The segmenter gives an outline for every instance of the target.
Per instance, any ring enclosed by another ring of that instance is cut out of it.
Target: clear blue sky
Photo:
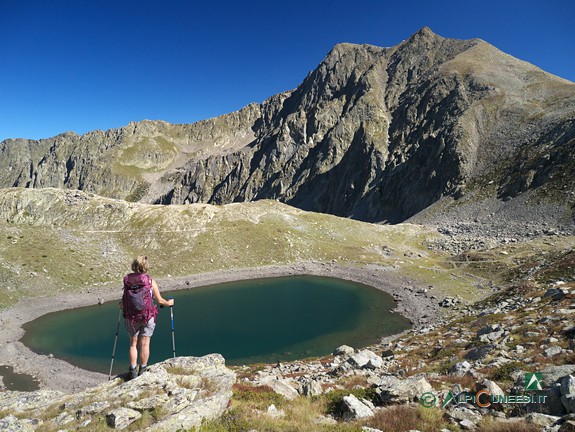
[[[260,102],[277,93],[297,87],[309,72],[315,68],[334,45],[341,42],[364,43],[392,47],[426,25],[441,36],[460,39],[481,38],[509,54],[569,80],[575,81],[575,0],[423,0],[287,1],[97,0],[0,0],[0,140],[20,137],[36,139],[50,137],[69,130],[80,134],[97,129],[107,130],[145,119],[158,119],[176,123],[189,123],[233,111],[253,102]]]

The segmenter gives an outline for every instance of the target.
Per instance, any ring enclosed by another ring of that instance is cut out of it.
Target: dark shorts
[[[156,323],[155,322],[155,318],[152,317],[147,323],[143,322],[136,322],[138,321],[132,323],[131,319],[125,319],[125,327],[128,333],[131,337],[138,336],[144,336],[151,337],[154,331]]]

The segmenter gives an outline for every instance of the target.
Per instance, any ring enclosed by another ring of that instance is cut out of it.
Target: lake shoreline
[[[122,293],[120,282],[87,287],[78,293],[27,299],[0,313],[0,344],[3,348],[0,353],[0,365],[12,366],[16,372],[30,374],[39,380],[42,389],[58,390],[70,393],[100,384],[108,379],[108,375],[85,370],[49,355],[40,355],[33,352],[20,341],[24,334],[23,325],[45,314],[85,306],[95,305],[100,301],[106,302],[120,299]],[[396,299],[397,305],[395,311],[407,318],[417,327],[423,318],[428,325],[430,320],[439,316],[437,302],[424,293],[424,286],[401,275],[393,268],[377,266],[346,267],[331,263],[310,262],[287,265],[226,270],[179,277],[157,278],[160,291],[187,289],[233,281],[302,275],[322,276],[353,281],[374,287],[390,294]],[[115,362],[127,362],[127,354],[117,352]]]

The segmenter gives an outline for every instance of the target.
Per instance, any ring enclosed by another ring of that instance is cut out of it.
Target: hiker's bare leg
[[[138,336],[130,336],[130,341],[129,356],[130,366],[134,366],[134,368],[137,364],[138,350]]]
[[[140,339],[140,364],[143,365],[147,365],[150,353],[150,337],[146,336],[142,336]]]

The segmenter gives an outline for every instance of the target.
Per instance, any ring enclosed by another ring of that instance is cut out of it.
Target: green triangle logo
[[[450,391],[449,391],[444,400],[442,406],[442,408],[444,408],[450,403],[453,401],[454,397],[453,393]]]
[[[542,374],[537,372],[533,373],[526,373],[525,376],[525,389],[528,390],[542,390]]]

